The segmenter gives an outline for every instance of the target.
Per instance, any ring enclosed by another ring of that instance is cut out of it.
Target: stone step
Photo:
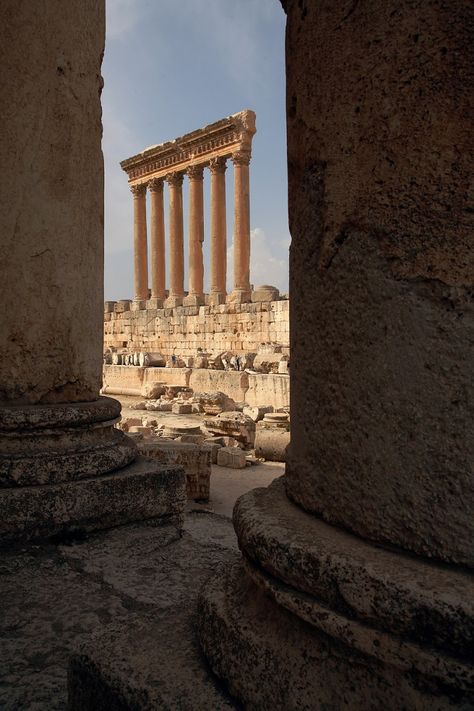
[[[35,539],[45,539],[71,532],[82,533],[149,519],[163,519],[163,522],[181,525],[186,499],[184,470],[179,466],[164,466],[139,456],[134,462],[119,470],[101,476],[51,485],[37,486],[0,488],[0,547],[15,541],[25,541]]]

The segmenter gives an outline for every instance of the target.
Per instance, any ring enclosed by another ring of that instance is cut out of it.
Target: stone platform
[[[175,526],[134,524],[53,545],[30,545],[0,554],[0,659],[0,708],[4,711],[23,709],[53,711],[67,709],[68,666],[72,656],[69,675],[70,709],[202,709],[234,709],[233,703],[210,672],[197,643],[194,628],[195,602],[198,591],[205,579],[222,565],[228,566],[237,559],[237,544],[230,519],[205,513],[187,515],[183,533]]]
[[[328,708],[375,709],[471,709],[474,705],[472,654],[474,634],[474,583],[471,573],[407,554],[375,546],[302,511],[286,497],[283,477],[266,489],[257,489],[241,497],[234,508],[234,523],[244,561],[206,583],[199,605],[199,633],[202,645],[214,671],[227,682],[229,690],[249,708],[267,709],[270,698],[274,709]]]
[[[50,485],[0,489],[0,546],[5,546],[14,541],[25,541],[33,539],[46,539],[65,533],[81,533],[160,517],[163,523],[181,523],[186,500],[184,472],[181,467],[160,465],[139,456],[134,462],[119,470],[96,477]]]

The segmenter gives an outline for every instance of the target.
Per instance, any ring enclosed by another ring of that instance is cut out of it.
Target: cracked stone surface
[[[223,517],[206,513],[191,513],[187,517],[182,537],[174,526],[132,525],[92,535],[81,541],[68,541],[55,545],[25,547],[0,555],[1,636],[0,641],[0,708],[5,711],[21,709],[65,709],[67,704],[67,671],[69,659],[91,641],[99,660],[107,654],[102,642],[97,646],[93,640],[104,634],[122,650],[121,663],[126,664],[129,644],[124,642],[124,634],[140,642],[149,630],[148,646],[153,644],[156,658],[160,656],[160,619],[168,631],[161,649],[165,659],[181,653],[179,633],[173,635],[173,618],[184,635],[190,627],[195,607],[193,603],[204,580],[219,566],[226,566],[237,558],[237,545],[231,522]],[[193,638],[189,637],[185,651],[188,658],[194,654],[194,670],[204,664]],[[221,697],[211,678],[206,692]],[[169,708],[173,708],[173,699],[168,698]],[[176,646],[174,652],[169,646],[172,640]],[[148,682],[146,675],[136,681]],[[201,669],[202,680],[208,674]]]

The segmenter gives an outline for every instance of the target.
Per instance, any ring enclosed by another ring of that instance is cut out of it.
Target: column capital
[[[148,189],[151,193],[162,192],[163,190],[163,179],[161,178],[152,178],[148,183],[147,185]]]
[[[179,172],[175,171],[170,173],[165,176],[165,179],[170,186],[173,186],[178,187],[182,186],[183,180],[184,175],[183,172]]]
[[[227,168],[226,161],[228,160],[224,157],[215,157],[210,159],[209,166],[211,173],[224,173]]]
[[[238,151],[233,153],[231,158],[234,165],[249,165],[251,157],[250,151]]]
[[[146,191],[147,187],[146,184],[137,184],[133,185],[130,185],[130,189],[132,193],[134,198],[139,197],[146,195]]]
[[[190,181],[191,180],[203,180],[203,175],[204,167],[201,163],[201,165],[192,165],[187,168],[186,173]]]

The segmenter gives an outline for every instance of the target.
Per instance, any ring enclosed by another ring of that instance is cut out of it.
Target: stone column
[[[234,166],[234,219],[233,252],[234,287],[229,299],[230,301],[240,303],[251,301],[250,272],[250,208],[249,185],[249,174],[250,152],[242,151],[233,154],[232,159]]]
[[[291,439],[285,477],[239,498],[232,516],[243,558],[240,564],[209,582],[200,602],[199,637],[214,672],[224,679],[245,708],[264,708],[270,698],[274,709],[472,709],[472,660],[474,540],[474,393],[472,373],[474,333],[474,265],[472,171],[474,160],[472,133],[474,67],[472,56],[473,7],[469,2],[441,4],[437,1],[388,0],[383,3],[329,3],[306,3],[302,13],[300,0],[286,0],[289,200],[290,225]]]
[[[104,49],[105,3],[75,0],[65,3],[9,3],[0,7],[0,47],[9,47],[0,97],[0,113],[8,129],[0,134],[0,156],[9,173],[0,190],[0,244],[2,321],[0,336],[0,543],[61,534],[69,529],[86,531],[160,514],[156,503],[157,474],[149,480],[150,469],[146,463],[132,463],[137,453],[134,443],[114,426],[120,415],[120,403],[110,398],[98,396],[102,381],[103,329],[103,163],[101,147],[101,59]]]
[[[170,253],[169,257],[170,267],[170,271],[169,278],[170,282],[169,295],[165,302],[166,308],[173,308],[176,306],[182,305],[184,296],[184,255],[183,232],[183,206],[182,193],[183,173],[178,172],[174,172],[165,176],[169,186],[169,221],[170,243]]]
[[[134,271],[135,291],[133,309],[144,309],[148,298],[148,270],[147,247],[146,195],[146,185],[143,184],[129,186],[133,196],[134,212]]]
[[[210,303],[214,305],[225,303],[226,293],[226,262],[227,256],[226,251],[227,247],[226,234],[226,195],[225,180],[226,158],[218,157],[210,160],[211,182],[211,279],[209,298]]]
[[[166,297],[165,290],[165,233],[163,199],[163,179],[154,178],[148,182],[148,189],[150,194],[151,206],[151,273],[151,277],[152,289],[150,306],[154,308],[161,308]]]
[[[204,228],[203,195],[203,166],[196,165],[190,166],[187,170],[187,174],[189,178],[189,290],[188,295],[184,300],[184,305],[200,305],[204,304],[204,296],[203,283],[204,275],[203,254]]]

